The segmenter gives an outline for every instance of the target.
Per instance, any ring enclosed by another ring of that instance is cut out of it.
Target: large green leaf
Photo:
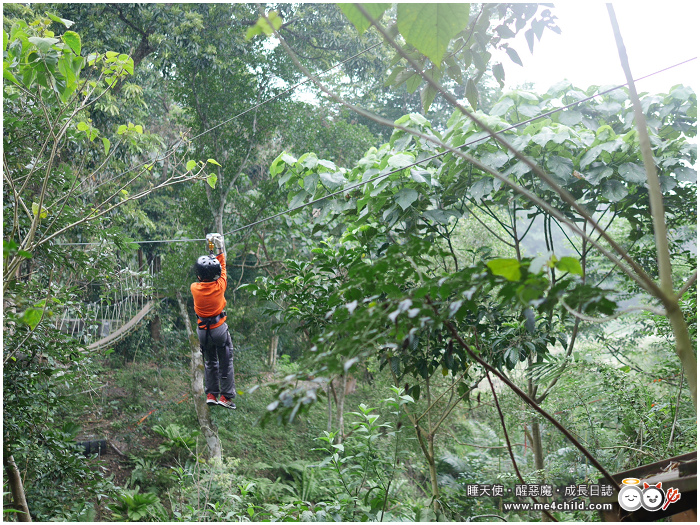
[[[643,183],[647,180],[645,168],[641,165],[630,163],[625,163],[619,166],[618,171],[621,177],[625,180],[632,183],[637,184]]]
[[[397,11],[397,28],[406,41],[426,56],[436,65],[440,65],[449,43],[456,35],[468,25],[470,4],[422,3],[399,3]]]
[[[477,87],[472,77],[470,77],[467,82],[466,88],[466,92],[465,94],[471,106],[475,110],[477,110],[478,100],[478,92]]]
[[[482,199],[490,194],[494,190],[493,179],[490,177],[484,177],[473,184],[469,190],[470,195],[475,199],[478,200]]]
[[[62,35],[63,42],[67,44],[75,54],[79,56],[81,53],[81,39],[78,33],[71,31],[67,31]]]
[[[356,28],[360,34],[364,33],[371,25],[371,23],[367,18],[354,4],[348,3],[339,3],[338,6],[348,19]],[[392,5],[389,3],[368,3],[362,5],[366,12],[375,20],[380,20],[385,10]]]
[[[326,187],[332,190],[336,189],[340,187],[345,184],[346,180],[342,174],[338,172],[323,172],[319,174],[321,180]]]
[[[28,41],[35,45],[42,53],[46,53],[51,47],[53,45],[59,42],[59,39],[53,38],[29,37]]]
[[[431,105],[435,98],[437,91],[433,86],[428,84],[422,89],[420,93],[423,110],[424,110],[426,114],[429,110]]]
[[[510,281],[518,281],[521,277],[520,264],[517,259],[495,259],[487,262],[487,265],[494,275],[501,276]]]
[[[602,185],[602,196],[611,202],[617,202],[624,198],[628,193],[628,191],[624,184],[619,181],[615,180],[606,180]]]
[[[697,182],[697,173],[694,169],[686,167],[681,167],[673,170],[674,174],[675,174],[678,181],[685,182]]]
[[[583,271],[579,261],[575,258],[566,256],[558,260],[555,265],[557,269],[562,271],[567,272],[578,275],[583,275]]]
[[[415,159],[409,154],[402,153],[393,156],[388,159],[388,165],[392,168],[404,168],[414,163]]]
[[[74,23],[73,21],[61,18],[49,12],[46,12],[46,15],[53,21],[61,24],[65,26],[66,28],[70,28]]]
[[[33,331],[35,328],[41,320],[43,315],[43,311],[39,309],[33,308],[30,307],[23,313],[19,320],[23,323],[28,325]]]
[[[276,11],[271,11],[266,14],[267,18],[263,16],[259,18],[255,25],[251,26],[247,31],[245,39],[250,41],[255,35],[264,34],[268,36],[272,35],[275,31],[281,28],[283,21]]]
[[[556,182],[560,184],[564,184],[570,180],[574,169],[573,163],[570,159],[552,154],[547,161],[547,165],[555,177]]]
[[[416,190],[409,188],[403,188],[397,192],[394,196],[395,201],[400,205],[403,210],[406,210],[412,203],[418,199],[418,193]]]

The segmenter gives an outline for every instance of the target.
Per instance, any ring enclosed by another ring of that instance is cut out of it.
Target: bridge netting
[[[78,339],[89,348],[95,349],[114,344],[133,330],[152,308],[154,292],[153,285],[153,277],[159,263],[156,258],[145,265],[139,264],[140,270],[133,270],[128,267],[123,268],[114,274],[112,279],[97,283],[89,283],[92,290],[93,300],[67,307],[54,320],[55,328]]]

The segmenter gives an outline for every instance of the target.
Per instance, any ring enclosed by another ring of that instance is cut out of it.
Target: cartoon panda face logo
[[[644,489],[642,495],[642,506],[649,511],[658,511],[662,506],[665,499],[663,490],[661,490],[661,482],[654,486],[650,486],[646,483],[644,483]]]
[[[641,489],[639,487],[632,485],[625,485],[620,491],[618,495],[618,501],[621,508],[629,512],[637,511],[642,505],[643,494]]]

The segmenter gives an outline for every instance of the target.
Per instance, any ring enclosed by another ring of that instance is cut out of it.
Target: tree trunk
[[[427,458],[429,467],[433,505],[433,510],[437,516],[440,510],[440,508],[438,478],[435,460],[434,445],[434,434],[430,434],[427,436],[428,448],[428,454]]]
[[[161,334],[161,318],[156,314],[150,322],[150,332],[152,341],[152,345],[154,354],[158,354],[160,350]]]
[[[13,457],[9,452],[8,448],[4,445],[3,450],[3,462],[7,477],[8,484],[9,484],[15,509],[21,511],[16,514],[17,520],[23,522],[31,522],[32,520],[29,511],[21,478],[20,473],[16,465]]]
[[[199,344],[199,340],[192,330],[184,301],[180,293],[178,291],[177,299],[186,328],[191,347],[191,360],[192,390],[198,421],[208,447],[209,454],[209,458],[221,461],[222,457],[221,445],[215,425],[212,423],[208,405],[206,404],[206,400],[204,386],[204,365]]]
[[[273,368],[275,367],[277,359],[277,353],[279,340],[279,336],[275,334],[271,337],[269,349],[269,365]]]
[[[341,443],[344,439],[344,411],[345,393],[347,385],[347,375],[343,373],[343,385],[342,389],[338,389],[338,398],[337,406],[338,418],[339,434],[339,438],[338,442]]]
[[[697,413],[697,362],[693,350],[693,344],[690,337],[687,324],[677,301],[673,308],[667,309],[667,316],[673,329],[676,345],[675,350],[682,365],[682,370],[688,385],[696,413]]]
[[[540,422],[533,418],[531,427],[532,431],[532,446],[535,464],[535,470],[539,472],[538,477],[539,481],[543,484],[545,483],[544,467],[544,457],[541,430],[539,423]],[[549,522],[550,520],[546,512],[542,512],[541,516],[543,522]]]
[[[327,423],[327,431],[330,433],[332,430],[332,403],[331,398],[332,388],[332,381],[329,381],[327,389],[327,416],[328,414]]]

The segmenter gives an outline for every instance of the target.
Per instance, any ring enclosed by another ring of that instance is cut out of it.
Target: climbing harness
[[[202,348],[203,352],[208,343],[210,336],[210,327],[226,317],[226,312],[222,310],[221,314],[211,317],[201,317],[197,314],[198,322],[198,328],[206,330],[204,346],[203,344]]]

